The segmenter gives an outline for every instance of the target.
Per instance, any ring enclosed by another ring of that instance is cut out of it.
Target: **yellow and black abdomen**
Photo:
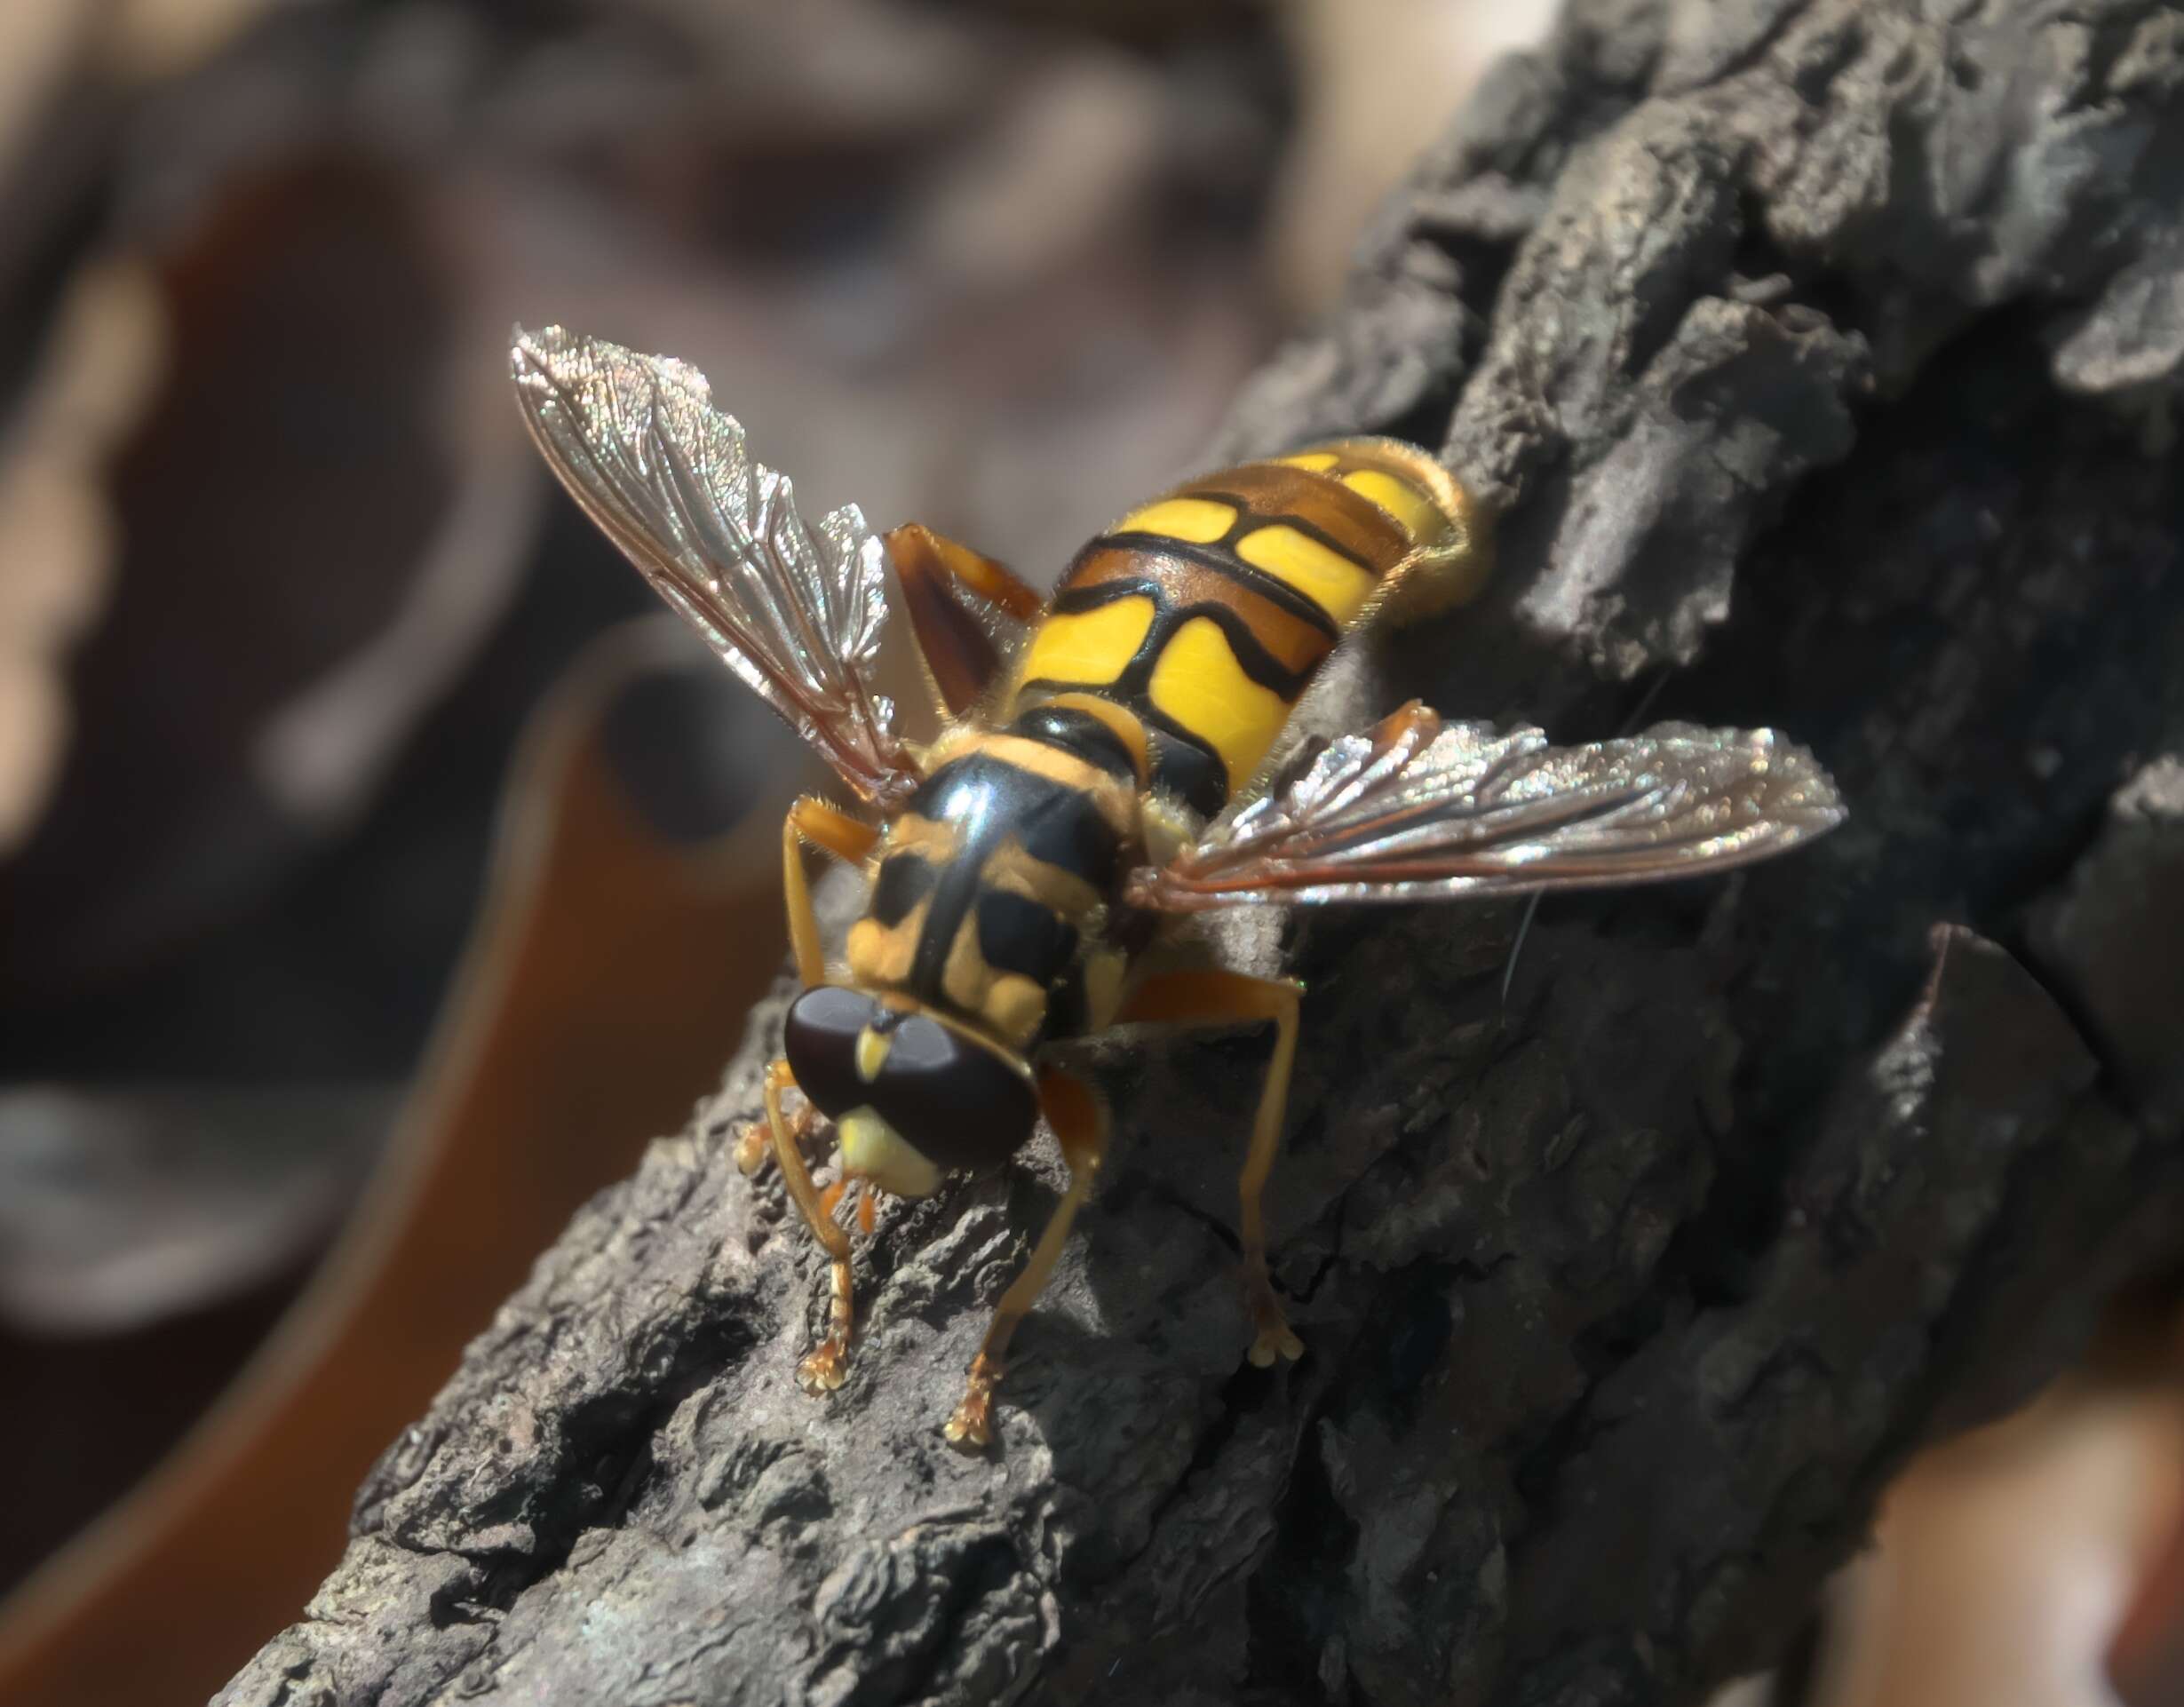
[[[1406,604],[1421,593],[1433,605],[1459,601],[1474,591],[1481,568],[1468,504],[1457,484],[1423,451],[1394,441],[1353,439],[1205,476],[1128,515],[1078,553],[1025,651],[1017,685],[1020,704],[1067,693],[1089,694],[1128,708],[1148,728],[1154,786],[1208,816],[1219,811],[1259,767],[1316,671],[1346,631],[1401,586]]]

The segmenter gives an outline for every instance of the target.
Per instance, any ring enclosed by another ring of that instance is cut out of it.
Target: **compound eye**
[[[885,1023],[886,1012],[875,998],[863,992],[842,987],[821,985],[807,989],[797,997],[784,1020],[784,1051],[798,1087],[819,1111],[832,1120],[872,1100],[872,1087],[861,1076],[858,1067],[859,1038],[870,1028]]]
[[[893,1034],[870,1100],[874,1108],[924,1155],[941,1168],[975,1168],[1003,1162],[1028,1139],[1037,1118],[1036,1095],[1028,1069],[993,1049],[921,1013],[901,1016]]]
[[[1030,1071],[1023,1062],[925,1013],[889,1008],[864,991],[837,986],[816,986],[798,996],[784,1020],[784,1051],[798,1087],[819,1111],[833,1121],[861,1108],[870,1110],[898,1137],[939,1168],[974,1168],[1004,1161],[1028,1139],[1037,1118],[1037,1099]]]

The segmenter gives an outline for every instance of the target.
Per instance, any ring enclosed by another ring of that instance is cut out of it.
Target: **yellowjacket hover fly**
[[[1624,884],[1716,869],[1782,852],[1841,821],[1837,791],[1809,754],[1769,733],[1664,726],[1642,736],[1553,750],[1537,729],[1447,722],[1417,702],[1281,769],[1269,764],[1300,695],[1341,639],[1377,614],[1446,607],[1475,593],[1485,570],[1480,520],[1458,483],[1425,452],[1390,439],[1346,439],[1199,478],[1124,517],[1080,552],[1048,602],[999,564],[913,524],[875,537],[854,506],[806,526],[787,480],[750,459],[742,433],[690,367],[553,329],[515,335],[512,370],[531,433],[577,502],[736,672],[826,758],[879,822],[802,798],[783,825],[784,887],[800,994],[764,1085],[765,1119],[737,1147],[747,1172],[770,1150],[832,1267],[830,1332],[798,1370],[807,1393],[842,1385],[853,1322],[849,1235],[832,1215],[843,1187],[929,1195],[947,1171],[1002,1162],[1046,1118],[1070,1168],[1069,1189],[995,1315],[945,1433],[961,1445],[984,1444],[1010,1335],[1044,1286],[1105,1152],[1107,1115],[1095,1091],[1056,1060],[1056,1045],[1124,1021],[1272,1022],[1276,1036],[1240,1180],[1243,1276],[1259,1364],[1301,1353],[1268,1280],[1259,1201],[1282,1130],[1298,1025],[1299,987],[1220,970],[1156,971],[1142,956],[1166,917],[1252,902],[1394,901]],[[929,747],[907,743],[872,684],[891,562],[945,728]],[[830,980],[802,862],[807,844],[867,869],[870,896]],[[835,1123],[841,1180],[819,1193],[799,1147],[817,1115]],[[782,1102],[792,1084],[806,1100],[793,1120]]]

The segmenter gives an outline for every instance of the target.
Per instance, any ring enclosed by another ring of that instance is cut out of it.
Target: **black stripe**
[[[1239,520],[1220,543],[1227,544],[1263,526],[1285,525],[1329,549],[1378,580],[1383,572],[1356,551],[1304,518],[1285,512],[1263,512],[1252,511],[1243,500],[1229,494],[1207,491],[1202,495],[1232,505],[1239,511]],[[1407,536],[1408,532],[1398,520],[1395,524],[1398,532]],[[1321,478],[1332,478],[1331,472]]]
[[[1044,988],[1053,982],[1076,952],[1078,936],[1076,927],[1046,906],[1017,893],[989,887],[978,898],[976,911],[979,948],[987,964],[997,971],[1023,975]]]
[[[889,929],[900,924],[934,889],[939,873],[933,863],[918,853],[905,850],[888,854],[883,861],[872,887],[868,908],[870,917]]]
[[[1027,853],[1036,859],[1081,877],[1102,895],[1110,893],[1119,877],[1121,844],[1116,830],[1091,797],[1080,790],[1056,788],[1043,802],[1024,811],[1013,825]]]
[[[1177,607],[1167,603],[1166,590],[1152,576],[1140,579],[1108,582],[1084,588],[1069,587],[1055,599],[1051,609],[1057,614],[1078,614],[1132,595],[1151,599],[1156,612],[1147,634],[1118,682],[1138,686],[1177,626],[1196,615],[1208,616],[1221,628],[1246,678],[1294,703],[1310,680],[1312,671],[1293,671],[1284,669],[1252,632],[1244,618],[1227,607],[1202,604]],[[1038,677],[1024,683],[1063,690],[1086,685]]]
[[[1204,616],[1219,626],[1242,673],[1253,683],[1270,691],[1293,705],[1311,679],[1313,670],[1288,671],[1264,647],[1242,617],[1226,607],[1202,604],[1160,611],[1136,654],[1120,675],[1108,683],[1091,685],[1104,695],[1136,707],[1162,652],[1182,624],[1195,617]],[[1059,693],[1088,690],[1085,682],[1040,677],[1023,681],[1021,690]]]
[[[1121,875],[1121,838],[1089,794],[976,750],[941,766],[912,796],[908,811],[956,827],[961,838],[957,854],[941,869],[913,962],[911,988],[927,1000],[945,1000],[941,981],[949,950],[983,890],[982,868],[988,857],[1013,836],[1030,856],[1080,878],[1103,895],[1111,894]]]
[[[1009,726],[1009,733],[1047,744],[1134,785],[1137,769],[1132,755],[1119,735],[1098,717],[1078,709],[1042,704],[1023,711]]]
[[[1046,1011],[1038,1038],[1041,1042],[1083,1036],[1090,1018],[1084,963],[1081,958],[1069,965],[1050,989]]]
[[[1168,604],[1165,589],[1149,577],[1109,581],[1087,588],[1068,588],[1054,602],[1053,610],[1067,614],[1098,607],[1122,597],[1144,596],[1155,601],[1155,616],[1135,655],[1116,678],[1098,690],[1132,709],[1148,726],[1153,787],[1179,798],[1194,811],[1211,817],[1227,803],[1230,788],[1226,764],[1204,739],[1160,711],[1151,702],[1148,687],[1159,658],[1182,623],[1200,615],[1216,623],[1244,677],[1294,705],[1311,679],[1313,670],[1288,671],[1275,659],[1240,615],[1224,606],[1196,604],[1178,608]],[[1021,684],[1025,692],[1082,690],[1087,684],[1037,677]]]
[[[1331,642],[1341,639],[1341,629],[1329,612],[1306,594],[1237,556],[1229,544],[1223,541],[1220,550],[1151,535],[1108,536],[1099,543],[1106,545],[1139,538],[1159,541],[1165,553],[1195,564],[1242,586],[1316,628]],[[1137,551],[1136,545],[1124,545],[1124,549]]]
[[[1139,711],[1148,726],[1148,742],[1152,755],[1152,786],[1157,790],[1176,796],[1195,813],[1210,818],[1219,813],[1228,800],[1229,783],[1226,764],[1203,739],[1144,701],[1140,695]]]
[[[1221,629],[1237,664],[1247,679],[1293,704],[1311,680],[1313,670],[1291,671],[1284,668],[1265,647],[1241,615],[1226,607],[1202,604],[1181,607],[1156,619],[1154,632],[1122,679],[1134,687],[1148,678],[1160,653],[1184,623],[1201,615],[1212,621]],[[1159,647],[1149,644],[1156,636]]]
[[[1099,690],[1132,708],[1152,731],[1167,734],[1169,742],[1149,741],[1155,786],[1181,797],[1194,810],[1211,814],[1227,801],[1227,785],[1226,766],[1206,741],[1159,711],[1150,699],[1148,684],[1160,655],[1182,623],[1200,615],[1216,623],[1245,678],[1295,705],[1313,672],[1283,670],[1235,613],[1221,607],[1195,605],[1175,610],[1161,607],[1137,654],[1119,677]],[[1023,691],[1080,691],[1084,685],[1039,678],[1022,683]]]
[[[975,902],[981,885],[979,863],[974,858],[957,856],[941,869],[931,904],[918,936],[909,981],[910,990],[929,1003],[944,1004],[943,975],[949,953],[965,917]]]
[[[1130,597],[1144,597],[1158,607],[1163,603],[1163,591],[1156,579],[1148,576],[1133,579],[1119,579],[1086,586],[1068,586],[1055,597],[1050,607],[1051,613],[1068,615],[1081,614]]]

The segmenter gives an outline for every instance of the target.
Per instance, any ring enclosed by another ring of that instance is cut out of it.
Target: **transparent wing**
[[[1669,723],[1640,735],[1574,748],[1553,749],[1538,729],[1442,720],[1414,703],[1364,734],[1342,737],[1308,754],[1271,793],[1220,819],[1168,865],[1135,873],[1130,896],[1139,905],[1176,913],[1262,901],[1391,901],[1631,884],[1714,870],[1778,854],[1834,827],[1846,814],[1835,786],[1810,754],[1769,731],[1711,730]]]
[[[896,805],[918,779],[893,726],[894,706],[870,686],[886,615],[883,550],[855,506],[843,506],[810,528],[797,511],[790,480],[751,458],[740,425],[713,407],[707,381],[689,366],[554,328],[514,332],[511,366],[520,403],[536,443],[572,496],[670,604],[696,628],[741,679],[768,703],[868,800]]]

